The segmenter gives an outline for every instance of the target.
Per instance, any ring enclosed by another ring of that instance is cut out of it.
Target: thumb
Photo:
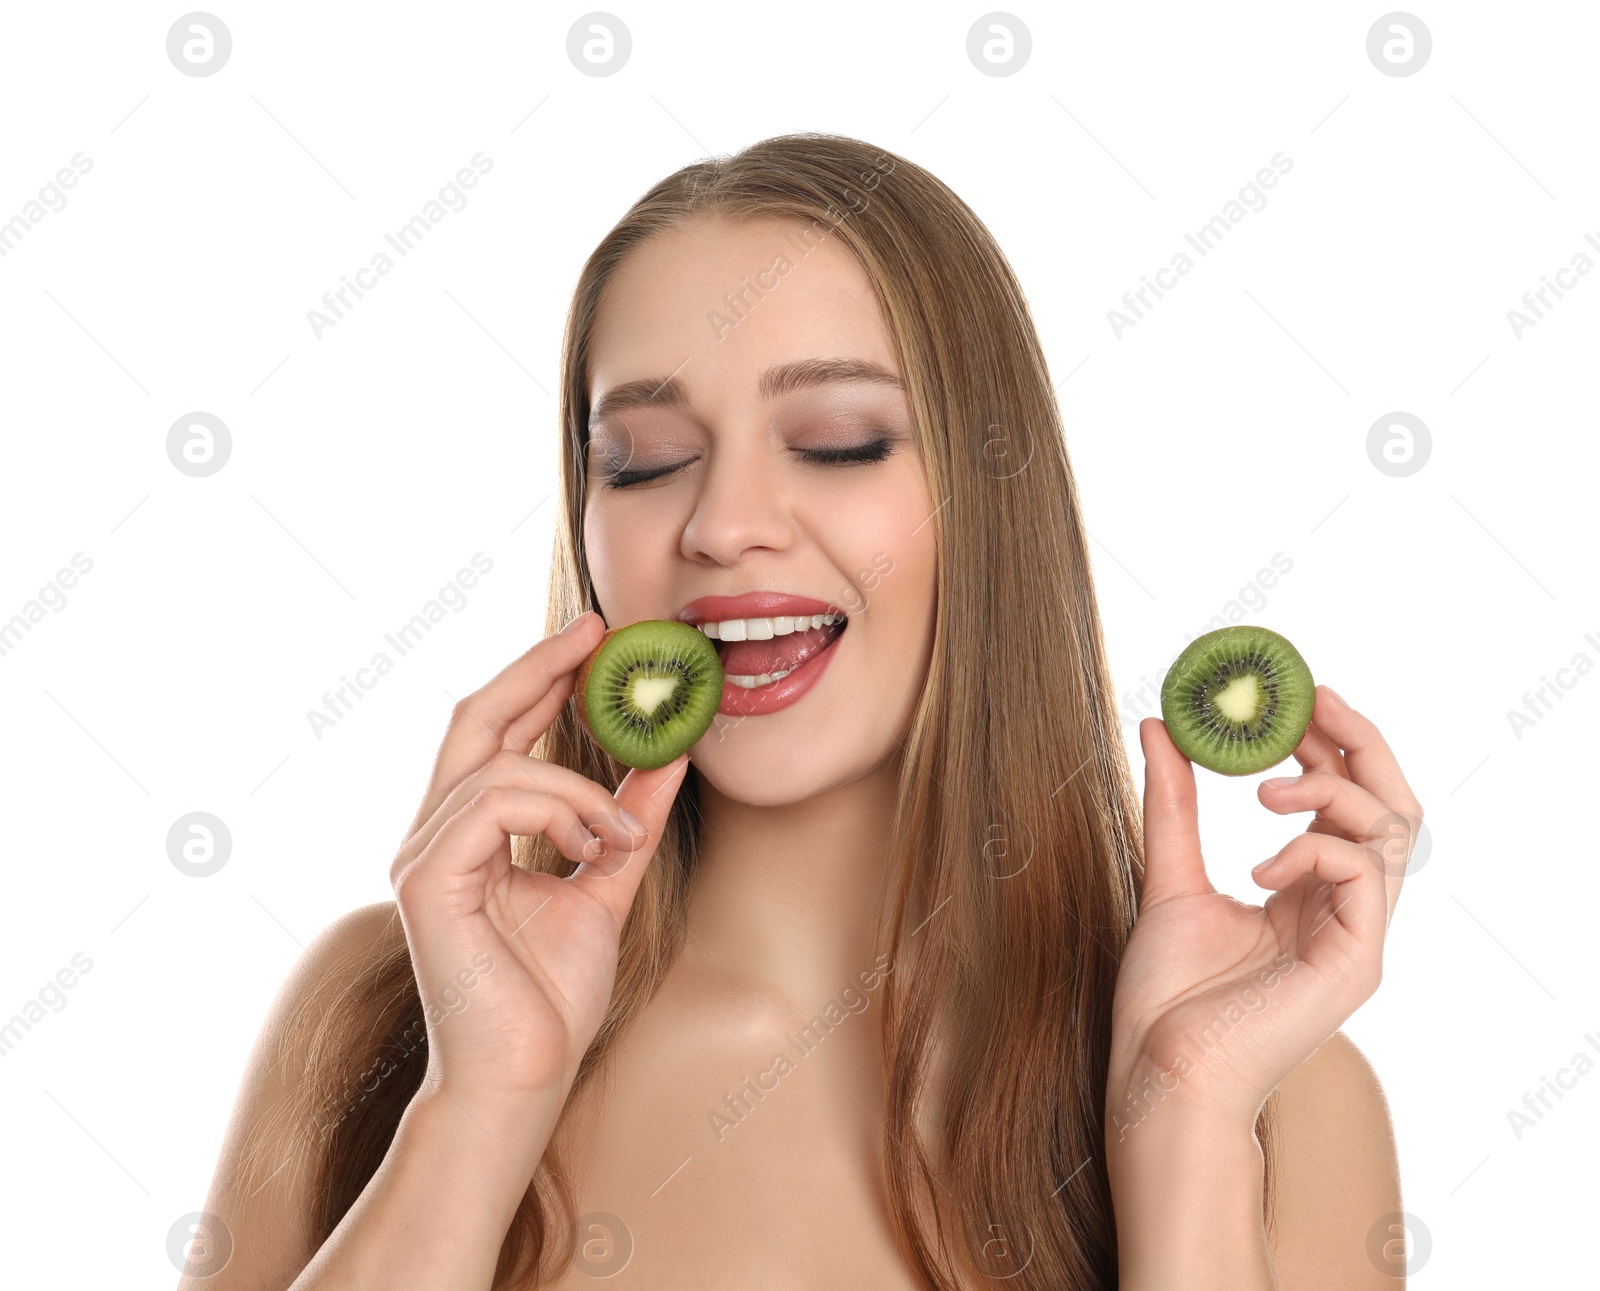
[[[632,850],[610,849],[596,860],[585,860],[567,880],[591,893],[611,908],[620,924],[624,921],[648,863],[660,839],[675,797],[685,777],[689,761],[687,752],[662,767],[649,770],[631,769],[619,785],[615,797],[619,810],[632,817],[646,831],[642,840],[634,830]]]
[[[1173,743],[1163,721],[1152,717],[1139,722],[1139,735],[1145,758],[1144,811],[1145,873],[1141,907],[1171,897],[1216,892],[1206,874],[1200,847],[1195,779],[1192,765]]]

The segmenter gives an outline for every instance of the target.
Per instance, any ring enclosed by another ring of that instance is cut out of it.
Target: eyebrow
[[[851,382],[883,385],[905,390],[907,386],[899,376],[877,364],[859,359],[818,359],[803,360],[770,368],[760,377],[758,395],[764,402],[797,390],[832,383]],[[604,394],[591,409],[588,424],[592,431],[606,416],[629,409],[685,407],[691,403],[686,388],[673,376],[632,380],[621,384]]]

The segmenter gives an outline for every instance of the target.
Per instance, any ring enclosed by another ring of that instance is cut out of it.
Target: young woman
[[[1259,786],[1267,810],[1313,818],[1258,874],[1264,908],[1215,892],[1200,857],[1193,770],[1155,718],[1139,726],[1146,767],[1142,816],[1118,730],[1081,515],[1050,378],[1021,288],[985,228],[951,190],[907,160],[843,137],[779,137],[672,174],[637,202],[583,267],[564,344],[560,455],[564,486],[546,637],[455,707],[421,806],[390,871],[396,899],[356,911],[325,931],[284,986],[250,1062],[207,1206],[232,1255],[183,1288],[571,1288],[608,1276],[618,1287],[973,1288],[1352,1288],[1392,1286],[1401,1197],[1382,1089],[1338,1027],[1374,990],[1402,870],[1375,849],[1391,821],[1422,812],[1377,728],[1324,686],[1296,758],[1305,773]],[[569,704],[576,670],[610,627],[650,618],[753,625],[717,631],[729,680],[718,719],[689,755],[653,772],[621,768],[593,742]]]

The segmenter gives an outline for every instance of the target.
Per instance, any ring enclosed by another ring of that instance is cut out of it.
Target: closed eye
[[[846,448],[796,450],[804,460],[821,464],[839,464],[865,462],[879,462],[885,460],[892,451],[893,441],[888,438],[879,438],[867,443]]]
[[[865,443],[844,448],[810,449],[792,449],[802,460],[812,464],[837,465],[882,462],[893,452],[893,440],[885,436]],[[687,462],[664,467],[635,471],[617,471],[606,478],[607,487],[614,489],[625,489],[669,475],[692,463]]]
[[[615,471],[604,477],[607,487],[614,489],[625,489],[669,475],[692,463],[693,459],[688,462],[662,467],[631,471]]]

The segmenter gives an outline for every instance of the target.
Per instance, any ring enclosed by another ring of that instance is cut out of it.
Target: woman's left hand
[[[1385,936],[1423,812],[1375,724],[1350,708],[1326,686],[1317,686],[1312,723],[1294,754],[1305,774],[1262,782],[1257,796],[1269,810],[1282,814],[1316,811],[1307,829],[1254,872],[1256,882],[1272,892],[1262,907],[1217,892],[1208,879],[1201,853],[1193,765],[1175,748],[1161,720],[1147,717],[1139,726],[1145,758],[1145,872],[1141,905],[1123,956],[1114,998],[1107,1134],[1120,1139],[1168,1102],[1195,1108],[1207,1116],[1251,1123],[1277,1084],[1331,1036],[1380,983]]]

